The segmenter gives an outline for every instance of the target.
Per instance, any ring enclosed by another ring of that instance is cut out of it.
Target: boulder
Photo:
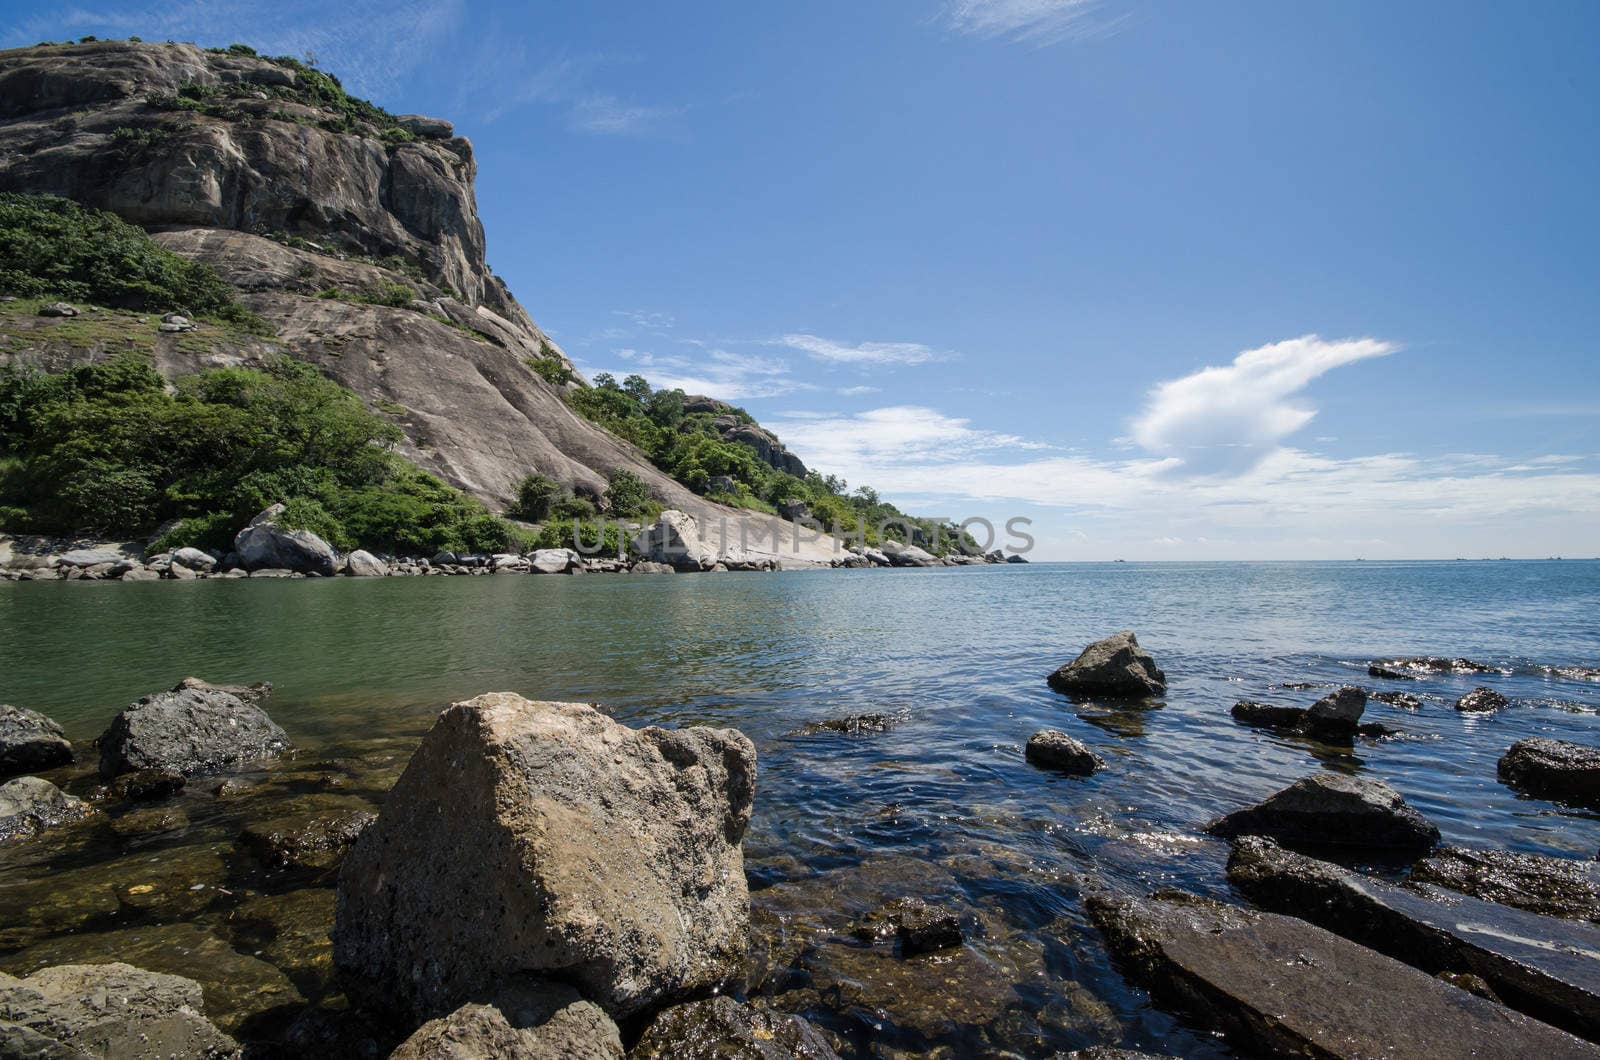
[[[1049,676],[1049,684],[1058,691],[1076,695],[1127,698],[1144,698],[1164,695],[1166,691],[1165,675],[1150,655],[1140,647],[1133,631],[1125,630],[1087,646],[1074,661],[1063,666]]]
[[[146,971],[123,963],[54,966],[39,970],[22,980],[0,973],[0,1053],[7,1057],[70,1060],[98,1057],[132,1060],[222,1060],[242,1055],[237,1044],[202,1016],[203,1002],[201,985],[187,978]]]
[[[491,1004],[472,1003],[424,1024],[391,1054],[389,1060],[612,1060],[624,1056],[619,1030],[604,1011],[566,986],[552,984],[533,987],[496,990]]]
[[[454,136],[453,124],[448,120],[413,114],[397,115],[395,121],[398,126],[419,139],[447,140]]]
[[[170,558],[173,564],[183,566],[197,572],[207,572],[215,568],[217,562],[215,558],[209,554],[196,548],[185,547],[173,551]]]
[[[848,551],[864,559],[873,566],[887,566],[891,565],[888,555],[882,550],[868,546],[851,546]]]
[[[878,909],[853,928],[852,932],[857,938],[871,942],[889,938],[898,938],[903,956],[912,956],[962,945],[963,935],[960,919],[954,912],[919,898],[896,898]]]
[[[1455,704],[1455,710],[1465,712],[1491,712],[1500,710],[1509,705],[1509,700],[1497,691],[1480,685],[1459,698]]]
[[[92,812],[82,801],[62,791],[54,785],[38,777],[22,776],[0,784],[0,845],[21,841],[49,828],[82,819]]]
[[[1372,677],[1385,680],[1414,680],[1418,678],[1416,674],[1395,669],[1390,667],[1377,664],[1373,664],[1368,667],[1367,673]]]
[[[1498,762],[1498,775],[1501,781],[1516,790],[1535,796],[1600,810],[1600,749],[1545,737],[1534,737],[1518,741]]]
[[[1092,895],[1087,904],[1117,963],[1163,1007],[1178,1010],[1189,1020],[1226,1036],[1230,1049],[1247,1056],[1447,1058],[1600,1057],[1599,1048],[1527,1016],[1457,989],[1423,972],[1294,917],[1249,911],[1193,896],[1164,891],[1150,900]]]
[[[633,563],[628,569],[629,574],[668,574],[675,573],[675,568],[668,564],[644,560]]]
[[[72,549],[58,557],[58,566],[82,568],[89,568],[105,565],[114,565],[128,558],[120,550],[113,548]]]
[[[1042,730],[1034,734],[1028,739],[1025,750],[1025,758],[1034,765],[1075,775],[1089,775],[1104,767],[1104,761],[1081,742],[1059,730]]]
[[[802,1017],[777,1012],[756,1004],[742,1004],[725,995],[669,1008],[655,1017],[629,1055],[632,1060],[838,1060],[838,1055],[825,1037]]]
[[[305,529],[288,529],[277,524],[286,510],[283,504],[276,504],[260,512],[234,539],[234,550],[238,553],[241,565],[249,571],[278,570],[332,576],[337,570],[337,558],[331,546],[317,535]]]
[[[1501,672],[1499,668],[1467,659],[1456,657],[1417,656],[1393,658],[1379,661],[1373,664],[1377,668],[1395,671],[1411,671],[1421,673],[1462,673]]]
[[[938,559],[917,545],[910,545],[886,539],[882,543],[881,551],[887,558],[890,565],[901,567],[931,567],[939,564]]]
[[[278,870],[328,870],[338,865],[348,849],[376,816],[359,808],[330,809],[317,812],[284,816],[247,825],[240,836],[243,843],[267,868]]]
[[[1308,711],[1307,720],[1309,728],[1318,735],[1341,737],[1353,736],[1357,731],[1367,702],[1366,691],[1353,686],[1344,686],[1317,701]]]
[[[747,947],[749,902],[740,843],[749,820],[755,780],[755,748],[745,736],[728,728],[628,729],[587,705],[529,701],[511,693],[491,693],[445,709],[386,798],[382,813],[346,856],[339,878],[334,959],[357,994],[424,1018],[447,1012],[511,973],[547,975],[571,982],[616,1018],[634,1016],[668,1002],[717,989],[741,977]]]
[[[530,565],[535,572],[545,574],[557,574],[568,573],[583,566],[583,557],[574,550],[565,548],[538,549],[530,555]]]
[[[793,522],[811,519],[811,510],[805,501],[795,498],[788,498],[781,501],[777,506],[777,513],[780,518]]]
[[[708,570],[718,562],[718,554],[702,536],[698,522],[693,516],[681,511],[670,509],[661,513],[654,525],[639,532],[633,539],[633,549],[648,561],[668,564],[679,570]]]
[[[196,580],[197,576],[197,572],[182,564],[175,561],[169,565],[167,573],[169,578],[173,580]]]
[[[100,773],[106,777],[148,769],[160,769],[186,776],[217,772],[243,763],[277,756],[292,746],[287,736],[259,706],[223,689],[184,682],[171,691],[157,693],[138,700],[116,716],[100,740]]]
[[[1231,813],[1212,822],[1205,830],[1224,839],[1247,835],[1264,835],[1296,847],[1342,847],[1377,852],[1422,852],[1434,846],[1441,837],[1438,828],[1407,804],[1399,792],[1379,781],[1323,771],[1303,778],[1256,806]]]
[[[127,582],[156,581],[160,580],[160,574],[147,567],[137,567],[126,572],[122,575],[120,580]]]
[[[1501,850],[1447,847],[1438,849],[1411,868],[1410,881],[1431,884],[1478,898],[1549,916],[1600,922],[1600,862]]]
[[[1240,700],[1231,709],[1231,716],[1241,723],[1257,727],[1285,730],[1301,730],[1307,725],[1308,713],[1305,708],[1280,706],[1251,700]]]
[[[1017,553],[1013,553],[1006,556],[1005,562],[1012,564],[1024,564],[1030,562],[1022,555]]]
[[[714,415],[730,414],[734,408],[727,403],[704,395],[687,395],[684,399],[684,410],[686,414],[706,413]]]
[[[1558,920],[1419,884],[1410,890],[1358,875],[1341,867],[1286,851],[1265,838],[1245,837],[1236,844],[1228,865],[1228,879],[1256,904],[1271,911],[1300,917],[1435,976],[1442,972],[1479,976],[1498,997],[1514,1008],[1588,1038],[1600,1036],[1600,927]]]
[[[74,317],[79,315],[79,310],[68,303],[58,301],[42,305],[38,311],[38,316],[51,317]]]
[[[345,574],[354,577],[385,577],[390,572],[387,564],[369,552],[358,549],[348,554],[345,561]]]
[[[47,717],[34,711],[0,703],[0,777],[26,772],[45,770],[73,762],[74,753],[60,726]]]
[[[247,703],[259,704],[272,695],[273,686],[271,682],[262,681],[249,685],[219,685],[210,683],[198,678],[190,676],[181,680],[174,690],[200,690],[222,692],[233,696]]]

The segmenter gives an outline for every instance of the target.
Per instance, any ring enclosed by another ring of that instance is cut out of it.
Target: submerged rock
[[[46,1060],[75,1060],[92,1056],[122,1060],[221,1060],[241,1056],[239,1046],[204,1017],[201,986],[190,979],[146,971],[123,963],[62,965],[43,969],[23,979],[0,975],[0,1056]]]
[[[1452,972],[1479,975],[1500,999],[1524,1012],[1592,1039],[1600,1032],[1600,928],[1551,918],[1422,885],[1410,890],[1356,875],[1336,865],[1295,854],[1259,837],[1246,837],[1237,843],[1227,869],[1230,881],[1257,904],[1272,911],[1300,917],[1429,973]]]
[[[143,769],[116,777],[110,785],[110,792],[114,797],[129,801],[153,801],[169,797],[183,790],[187,781],[181,774],[165,769]]]
[[[1231,714],[1234,719],[1250,726],[1288,730],[1298,730],[1305,726],[1307,718],[1306,708],[1274,705],[1252,700],[1239,700],[1231,709]]]
[[[1416,674],[1377,664],[1368,666],[1368,675],[1374,678],[1389,680],[1414,680],[1418,678]]]
[[[1085,745],[1071,736],[1057,730],[1043,730],[1034,734],[1028,739],[1025,749],[1025,758],[1034,765],[1075,775],[1089,775],[1104,767],[1105,762]]]
[[[1415,656],[1411,657],[1400,657],[1377,661],[1374,666],[1390,670],[1426,673],[1478,673],[1503,672],[1500,668],[1459,657]]]
[[[823,1034],[801,1017],[773,1011],[755,1004],[741,1004],[726,995],[668,1008],[654,1019],[629,1055],[637,1060],[839,1060],[836,1052]]]
[[[1498,775],[1501,781],[1522,793],[1592,808],[1600,808],[1600,749],[1544,737],[1534,737],[1518,741],[1498,762]]]
[[[71,746],[60,726],[46,716],[31,710],[0,704],[0,777],[26,772],[45,770],[72,762],[74,758]]]
[[[451,706],[440,715],[384,804],[383,812],[348,852],[340,874],[335,956],[352,989],[426,1017],[446,1012],[510,973],[548,974],[570,980],[615,1017],[634,1015],[667,1001],[719,988],[740,976],[748,945],[749,900],[740,845],[750,815],[755,776],[755,748],[740,732],[727,729],[628,729],[586,705],[528,701],[512,693],[493,693]]]
[[[1509,700],[1498,692],[1487,687],[1479,686],[1458,699],[1455,704],[1455,710],[1465,712],[1491,712],[1499,710],[1509,705]]]
[[[1421,709],[1425,704],[1420,698],[1410,692],[1392,691],[1379,691],[1371,694],[1370,698],[1381,702],[1407,710],[1414,710]]]
[[[1382,782],[1323,771],[1303,778],[1256,806],[1231,813],[1212,822],[1205,830],[1224,839],[1247,835],[1265,835],[1293,846],[1342,847],[1375,851],[1427,851],[1441,838],[1438,828],[1407,804],[1401,794]]]
[[[1331,736],[1351,736],[1356,733],[1367,702],[1367,695],[1364,690],[1353,686],[1345,686],[1319,699],[1308,711],[1307,718],[1310,729],[1315,733]]]
[[[309,530],[286,528],[278,524],[286,510],[284,505],[276,504],[260,512],[234,539],[234,550],[239,556],[241,565],[252,572],[260,570],[283,570],[332,576],[338,569],[337,558],[332,546]]]
[[[1600,862],[1500,850],[1447,847],[1438,849],[1412,867],[1411,881],[1432,884],[1475,897],[1549,916],[1600,922]]]
[[[1164,695],[1166,691],[1165,675],[1156,665],[1152,657],[1139,646],[1134,631],[1125,630],[1088,646],[1074,661],[1063,666],[1049,676],[1049,684],[1058,691],[1081,695],[1138,698]]]
[[[232,695],[247,703],[259,704],[271,695],[273,687],[271,682],[262,681],[249,685],[217,685],[192,676],[184,678],[173,691],[188,689],[217,691]]]
[[[107,777],[147,769],[165,770],[187,776],[215,772],[238,764],[277,756],[291,746],[286,734],[258,706],[220,688],[198,685],[191,678],[171,691],[145,696],[118,714],[100,740],[100,772]]]
[[[935,951],[961,945],[963,938],[960,920],[955,913],[917,898],[899,898],[885,904],[857,925],[851,933],[867,942],[892,937],[899,939],[902,953],[907,956]]]
[[[1357,735],[1382,736],[1389,731],[1381,725],[1361,725],[1360,719],[1365,709],[1367,694],[1355,686],[1345,686],[1319,699],[1311,708],[1287,707],[1247,700],[1238,701],[1230,712],[1235,719],[1248,725],[1304,734],[1325,741],[1348,740]]]
[[[1087,908],[1125,974],[1150,990],[1154,1001],[1228,1037],[1230,1046],[1244,1055],[1340,1057],[1476,1057],[1485,1060],[1600,1056],[1600,1048],[1533,1019],[1452,987],[1425,973],[1294,917],[1248,911],[1194,896],[1166,892],[1149,899],[1091,896]]]
[[[15,778],[0,785],[0,845],[23,840],[47,829],[84,818],[92,812],[81,800],[67,794],[49,782],[37,777],[25,776]]]
[[[246,826],[241,836],[242,843],[264,864],[271,869],[326,870],[338,865],[347,850],[376,816],[367,810],[348,808],[330,808],[320,812],[280,817]]]
[[[388,1060],[526,1060],[610,1060],[624,1056],[619,1030],[604,1011],[567,986],[557,984],[517,985],[495,991],[491,1003],[469,1003],[448,1014],[425,1023],[392,1053]]]
[[[806,724],[799,732],[806,735],[827,732],[851,735],[878,734],[889,732],[897,723],[895,716],[879,713],[867,713],[823,720]]]

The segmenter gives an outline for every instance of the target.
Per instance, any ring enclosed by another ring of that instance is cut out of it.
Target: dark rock
[[[178,1057],[182,1060],[221,1060],[242,1055],[236,1043],[203,1017],[201,985],[189,979],[146,971],[121,963],[55,966],[37,971],[22,980],[0,973],[0,1055],[17,1060],[85,1060],[89,1057],[147,1060]]]
[[[1025,758],[1034,765],[1075,775],[1089,775],[1104,767],[1104,761],[1084,744],[1072,737],[1057,730],[1043,730],[1034,734],[1028,739],[1025,750]]]
[[[1012,564],[1024,564],[1030,562],[1023,556],[1016,553],[1012,553],[1006,557],[1006,562]]]
[[[1296,847],[1342,847],[1380,852],[1426,851],[1439,841],[1439,829],[1408,805],[1397,791],[1382,782],[1323,771],[1301,779],[1256,806],[1231,813],[1209,824],[1206,831],[1224,838],[1261,834]]]
[[[1140,698],[1164,695],[1166,690],[1165,675],[1156,665],[1152,657],[1139,646],[1135,634],[1129,629],[1089,645],[1073,662],[1065,665],[1050,675],[1049,684],[1058,691],[1078,695]]]
[[[272,694],[273,686],[270,682],[263,681],[248,685],[216,685],[194,677],[186,677],[175,687],[174,692],[187,689],[216,691],[232,695],[246,703],[259,705]]]
[[[1472,973],[1454,972],[1439,972],[1436,978],[1457,988],[1499,1004],[1504,1004],[1502,1000],[1482,977]]]
[[[1408,692],[1394,691],[1379,691],[1371,694],[1372,699],[1407,710],[1414,710],[1421,709],[1425,704],[1420,698]]]
[[[1321,686],[1318,682],[1308,681],[1291,681],[1280,683],[1277,687],[1287,690],[1294,690],[1299,691],[1310,690]]]
[[[152,801],[169,797],[183,790],[186,785],[185,776],[165,769],[151,768],[117,776],[110,785],[111,794],[117,798],[129,801]]]
[[[1411,881],[1433,884],[1482,899],[1549,916],[1600,922],[1600,862],[1499,850],[1447,847],[1438,849],[1412,867]]]
[[[792,522],[806,520],[811,518],[811,512],[807,502],[798,499],[791,498],[781,501],[777,506],[778,517]]]
[[[1258,727],[1288,730],[1300,730],[1306,726],[1308,713],[1305,708],[1280,706],[1249,700],[1240,700],[1232,707],[1231,714],[1233,718],[1245,724]]]
[[[244,845],[270,869],[327,870],[337,866],[348,849],[375,817],[371,812],[353,809],[335,810],[283,817],[246,826],[241,836]]]
[[[1485,1060],[1600,1056],[1600,1049],[1550,1026],[1454,988],[1424,973],[1297,918],[1249,911],[1192,896],[1166,892],[1149,899],[1090,896],[1089,914],[1105,935],[1112,954],[1129,976],[1150,990],[1154,1002],[1227,1036],[1230,1046],[1243,1056],[1439,1058],[1472,1056]]]
[[[1463,673],[1502,672],[1499,668],[1462,658],[1427,656],[1401,657],[1378,661],[1373,665],[1383,669],[1429,673]]]
[[[234,549],[240,556],[242,566],[251,571],[268,570],[282,570],[331,576],[337,572],[338,560],[333,548],[310,530],[285,528],[278,523],[286,510],[283,504],[276,504],[259,513],[234,539]]]
[[[851,930],[854,936],[865,941],[876,941],[893,937],[900,939],[902,954],[909,956],[961,945],[963,938],[960,920],[954,913],[918,898],[897,898],[887,903],[864,918]]]
[[[1600,749],[1544,737],[1534,737],[1518,741],[1498,762],[1498,773],[1500,780],[1515,789],[1526,794],[1600,810]]]
[[[396,125],[420,139],[447,140],[454,136],[454,125],[447,120],[412,114],[395,116]]]
[[[491,991],[489,1003],[470,1003],[424,1024],[391,1054],[389,1060],[606,1060],[624,1056],[619,1030],[602,1009],[584,999],[568,985],[517,982]]]
[[[755,1004],[741,1004],[726,995],[668,1008],[653,1020],[629,1055],[630,1060],[837,1060],[837,1054],[826,1038],[803,1018],[773,1011]]]
[[[1272,911],[1298,916],[1431,974],[1450,971],[1480,975],[1502,1000],[1528,1014],[1593,1039],[1600,1031],[1600,928],[1525,912],[1421,884],[1410,890],[1356,875],[1338,866],[1289,852],[1264,839],[1247,837],[1237,843],[1227,869],[1230,881],[1257,904]]]
[[[804,478],[808,471],[800,458],[786,449],[774,434],[756,425],[736,422],[720,428],[722,439],[727,442],[742,444],[753,450],[762,461],[777,470],[799,478]]]
[[[451,706],[440,715],[384,803],[383,812],[348,852],[340,872],[334,957],[350,988],[380,1007],[396,1007],[426,1018],[447,1012],[511,973],[560,975],[617,1018],[724,986],[740,978],[748,948],[749,901],[740,843],[749,820],[755,780],[755,750],[748,739],[733,729],[631,730],[586,705],[532,702],[510,693],[493,693]]]
[[[1307,720],[1310,731],[1323,736],[1348,737],[1356,732],[1366,705],[1367,695],[1362,689],[1352,686],[1345,686],[1319,699],[1308,711]]]
[[[100,773],[107,777],[148,769],[163,770],[189,776],[216,772],[246,762],[275,757],[292,746],[285,733],[257,706],[221,689],[185,684],[171,691],[145,696],[118,714],[100,740]]]
[[[687,395],[684,400],[684,411],[688,414],[707,413],[715,415],[731,414],[733,407],[725,402],[703,395]]]
[[[1416,674],[1402,671],[1385,666],[1374,664],[1368,667],[1368,675],[1374,678],[1390,680],[1416,680]]]
[[[807,724],[799,731],[803,734],[830,732],[850,735],[879,734],[889,732],[897,723],[897,719],[890,715],[879,713],[869,713],[817,721]]]
[[[82,819],[92,812],[80,800],[63,792],[53,784],[38,777],[22,776],[0,784],[0,845],[21,841],[49,828]]]
[[[1480,685],[1458,699],[1454,706],[1457,711],[1468,712],[1491,712],[1499,710],[1509,705],[1509,700],[1497,691]]]
[[[0,777],[26,772],[45,770],[72,762],[75,757],[62,729],[48,717],[31,710],[0,704]]]

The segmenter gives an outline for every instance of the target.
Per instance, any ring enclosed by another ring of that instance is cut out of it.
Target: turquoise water
[[[1100,1041],[1141,1042],[1198,1054],[1221,1047],[1186,1034],[1122,983],[1080,911],[1079,891],[1086,881],[1140,889],[1169,884],[1226,897],[1225,846],[1196,832],[1211,817],[1249,803],[1318,768],[1364,773],[1392,783],[1454,842],[1591,858],[1600,846],[1600,816],[1518,796],[1496,782],[1495,761],[1517,739],[1537,734],[1595,744],[1600,683],[1558,677],[1541,666],[1600,665],[1600,562],[1516,562],[1233,564],[1046,564],[981,568],[632,577],[612,576],[165,583],[25,583],[0,585],[0,700],[41,710],[87,741],[132,699],[193,674],[215,681],[273,681],[272,713],[309,757],[384,739],[406,748],[445,704],[489,690],[599,703],[627,724],[722,724],[743,728],[761,752],[756,812],[746,844],[759,921],[776,940],[759,991],[831,1028],[850,1047],[1009,1049],[1032,1056]],[[900,890],[946,897],[969,913],[970,959],[1011,984],[978,1007],[875,985],[876,966],[838,940],[841,910]],[[1366,717],[1404,731],[1403,736],[1341,748],[1239,727],[1227,713],[1237,698],[1308,704],[1323,692],[1274,687],[1293,681],[1405,688],[1428,701],[1420,712],[1371,703]],[[1169,675],[1169,696],[1155,708],[1076,703],[1050,691],[1043,678],[1092,639],[1131,627]],[[1021,755],[1028,734],[1058,727],[1089,743],[1109,764],[1093,778],[1065,779],[1032,769]],[[1386,685],[1366,678],[1368,661],[1401,653],[1464,656],[1509,670]],[[797,734],[805,722],[867,711],[898,715],[893,732],[865,737]],[[1480,682],[1511,696],[1513,707],[1492,716],[1459,716],[1450,703]],[[56,859],[88,860],[94,846],[0,859],[15,874],[41,878]],[[195,829],[207,822],[203,793],[188,793]],[[0,874],[0,919],[28,912],[8,907]]]

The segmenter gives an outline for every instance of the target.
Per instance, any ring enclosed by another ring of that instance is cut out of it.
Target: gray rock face
[[[685,512],[671,509],[662,512],[653,526],[641,531],[633,539],[633,549],[651,562],[668,564],[678,570],[709,570],[718,560],[718,552],[704,537],[696,517]]]
[[[1165,675],[1149,654],[1140,647],[1132,630],[1125,630],[1089,645],[1076,659],[1049,675],[1049,684],[1058,691],[1079,695],[1136,698],[1162,696],[1166,691]]]
[[[389,571],[388,565],[367,551],[358,549],[352,552],[346,557],[345,566],[345,573],[350,576],[357,577],[384,577],[388,575]]]
[[[1464,712],[1491,712],[1499,710],[1509,705],[1509,699],[1489,687],[1479,686],[1458,699],[1454,706],[1456,710]]]
[[[1501,781],[1522,793],[1592,808],[1600,808],[1600,749],[1548,738],[1535,737],[1518,741],[1498,762],[1498,774]]]
[[[216,565],[216,558],[196,548],[185,547],[173,551],[171,555],[171,563],[181,565],[194,571],[211,571]]]
[[[582,567],[583,557],[573,549],[556,548],[554,549],[540,549],[531,554],[529,561],[531,568],[538,573],[551,574],[568,573]]]
[[[277,522],[286,510],[283,504],[275,504],[257,515],[235,538],[234,547],[244,568],[254,571],[266,569],[283,570],[332,576],[338,568],[337,556],[330,545],[309,530],[281,528]]]
[[[838,1055],[824,1036],[803,1018],[773,1011],[757,1005],[742,1004],[724,995],[667,1009],[655,1018],[629,1056],[641,1060],[837,1060]]]
[[[220,1060],[241,1056],[239,1046],[202,1016],[202,988],[191,979],[151,972],[121,963],[58,966],[42,969],[22,980],[0,973],[0,1056],[46,1060],[65,1060],[92,1057],[120,1060]]]
[[[339,881],[335,960],[353,990],[424,1017],[445,1013],[513,972],[537,974],[570,982],[618,1019],[673,1000],[714,989],[740,977],[747,949],[749,901],[739,843],[748,824],[755,779],[755,748],[741,733],[726,729],[630,730],[585,705],[532,702],[510,693],[493,693],[449,707],[427,735],[382,809],[344,860]]]
[[[601,1008],[585,1000],[572,989],[558,984],[516,985],[495,990],[490,1004],[475,1003],[464,1005],[448,1015],[427,1022],[391,1054],[389,1060],[608,1060],[624,1056],[619,1030]]]
[[[54,785],[40,778],[25,775],[0,784],[0,845],[24,840],[46,829],[81,819],[92,811],[80,800],[63,792]]]
[[[87,568],[118,563],[127,558],[120,550],[113,548],[94,548],[92,549],[78,549],[67,552],[59,556],[59,565],[70,567]]]
[[[217,772],[239,764],[276,756],[292,746],[287,736],[260,707],[222,689],[181,684],[173,690],[146,696],[119,713],[100,739],[100,773],[106,777],[148,769],[165,770],[188,776]]]
[[[1443,972],[1479,976],[1501,1000],[1523,1012],[1591,1039],[1600,1033],[1600,927],[1545,917],[1420,884],[1409,890],[1366,878],[1331,864],[1286,851],[1270,841],[1249,836],[1237,842],[1228,867],[1229,880],[1257,904],[1272,911],[1297,916],[1433,975]]]
[[[1549,916],[1600,922],[1600,862],[1499,850],[1442,847],[1414,865],[1410,878],[1413,882],[1429,883],[1478,898]]]
[[[1182,1012],[1187,1019],[1227,1035],[1232,1048],[1251,1056],[1440,1058],[1473,1057],[1490,1060],[1536,1057],[1597,1057],[1600,1049],[1553,1027],[1460,990],[1414,968],[1294,917],[1247,911],[1205,899],[1167,892],[1151,900],[1091,896],[1088,909],[1126,975],[1149,989],[1156,1004]]]
[[[74,757],[70,744],[60,727],[49,718],[34,711],[0,703],[0,777],[26,772],[44,770],[72,762]]]
[[[917,545],[904,544],[891,540],[883,540],[881,552],[886,556],[890,564],[897,567],[931,567],[939,564],[938,559]]]
[[[735,423],[720,426],[723,440],[744,445],[752,449],[763,462],[776,469],[799,478],[804,478],[807,473],[806,467],[799,457],[788,451],[773,433],[753,424]]]
[[[1024,755],[1029,762],[1041,767],[1076,775],[1089,775],[1104,767],[1104,761],[1081,742],[1070,736],[1057,730],[1043,730],[1032,735],[1027,742]]]
[[[1398,792],[1382,782],[1323,771],[1301,779],[1256,806],[1231,813],[1209,824],[1207,832],[1227,839],[1249,834],[1267,836],[1287,844],[1305,847],[1343,847],[1380,852],[1426,851],[1439,841],[1439,829],[1409,806]]]
[[[397,124],[403,129],[420,139],[447,140],[454,136],[454,125],[447,120],[419,115],[397,115]]]

